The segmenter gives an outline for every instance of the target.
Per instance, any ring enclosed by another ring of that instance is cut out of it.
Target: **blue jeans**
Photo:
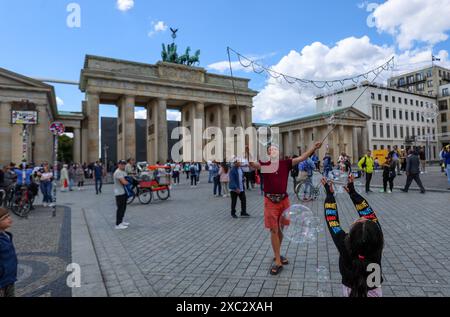
[[[209,174],[208,183],[212,183],[213,181],[213,174],[212,170],[209,170]]]
[[[447,171],[448,183],[449,189],[450,187],[450,164],[448,164],[446,170]]]
[[[214,177],[213,179],[214,183],[213,192],[214,195],[218,194],[220,197],[221,193],[221,188],[222,190],[221,186],[220,179],[219,177]]]
[[[101,194],[102,186],[102,178],[96,178],[95,181],[95,186],[96,192],[98,195],[99,191]]]
[[[312,176],[308,176],[305,181],[305,186],[304,193],[306,198],[306,195],[307,193],[310,198],[311,196],[312,180]]]
[[[48,181],[45,181],[40,183],[40,188],[43,195],[43,203],[52,203],[52,194],[51,196],[52,190],[52,182]]]

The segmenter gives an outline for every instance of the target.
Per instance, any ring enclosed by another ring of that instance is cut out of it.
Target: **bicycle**
[[[132,204],[134,201],[136,197],[137,197],[140,203],[143,204],[148,204],[152,201],[153,197],[153,195],[151,191],[151,189],[143,187],[140,186],[140,179],[136,177],[137,178],[131,178],[130,180],[132,184],[132,188],[131,189],[133,193],[133,195],[127,198],[127,204]]]
[[[321,184],[319,180],[323,177],[320,173],[314,172],[310,180],[306,179],[300,180],[295,187],[294,191],[298,200],[305,202],[313,200],[317,200],[321,195],[323,193]],[[306,197],[307,193],[308,193],[307,188],[309,185],[309,198]]]
[[[34,199],[33,194],[30,189],[26,186],[21,186],[19,190],[15,190],[11,198],[10,205],[10,209],[13,213],[22,218],[26,218],[29,214],[32,208],[32,204]]]

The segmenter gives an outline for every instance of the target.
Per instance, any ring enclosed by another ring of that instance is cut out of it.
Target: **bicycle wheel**
[[[11,209],[13,213],[22,218],[23,218],[27,217],[31,210],[31,201],[30,201],[27,199],[20,199],[13,204]]]
[[[296,187],[294,191],[296,195],[298,200],[301,201],[303,200],[303,193],[304,189],[305,185],[304,187],[304,182],[302,181],[300,182],[296,185]]]
[[[157,191],[157,195],[160,200],[167,200],[170,196],[170,191],[168,188],[164,190]]]
[[[133,195],[127,198],[127,203],[128,205],[133,203],[134,199],[135,199],[136,195],[134,192]]]
[[[143,188],[142,190],[141,188],[138,197],[138,198],[141,204],[145,204],[145,205],[150,203],[151,202],[153,198],[153,194],[151,190],[147,188]]]

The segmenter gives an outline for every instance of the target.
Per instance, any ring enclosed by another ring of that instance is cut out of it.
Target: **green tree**
[[[69,163],[73,161],[73,138],[71,138],[66,135],[63,135],[58,137],[58,159],[60,162],[64,162]]]

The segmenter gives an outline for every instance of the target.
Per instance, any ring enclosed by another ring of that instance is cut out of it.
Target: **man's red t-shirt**
[[[265,162],[260,162],[260,165],[265,168],[262,168],[264,192],[268,194],[287,194],[287,190],[288,180],[292,166],[292,159],[287,160],[281,160],[278,162],[279,166],[277,171],[272,173],[264,173],[264,169],[267,169],[267,167],[271,166],[272,162],[263,163]]]

